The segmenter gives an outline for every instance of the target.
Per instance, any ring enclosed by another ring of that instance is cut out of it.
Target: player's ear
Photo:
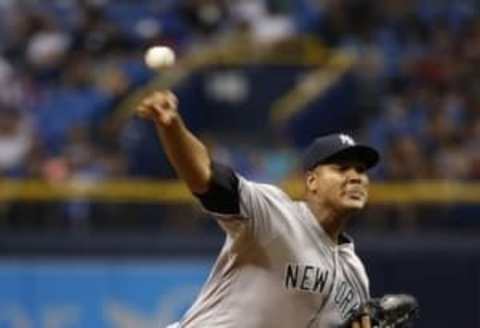
[[[308,192],[315,193],[317,189],[317,182],[318,178],[316,173],[312,170],[311,171],[307,171],[305,174],[305,181],[306,189]]]

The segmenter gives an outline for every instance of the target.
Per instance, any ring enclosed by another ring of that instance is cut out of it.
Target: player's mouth
[[[356,189],[351,189],[346,191],[346,195],[350,198],[356,200],[362,200],[366,198],[366,193],[363,189],[355,188]]]

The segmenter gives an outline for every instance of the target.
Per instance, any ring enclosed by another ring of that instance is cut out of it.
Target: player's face
[[[307,187],[315,196],[318,201],[324,205],[341,212],[345,211],[358,210],[364,208],[368,198],[368,191],[369,179],[366,173],[365,165],[357,162],[349,161],[335,163],[318,165],[307,177]]]

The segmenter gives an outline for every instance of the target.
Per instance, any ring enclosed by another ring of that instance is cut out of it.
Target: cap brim
[[[369,169],[375,166],[380,160],[380,156],[378,152],[373,148],[368,146],[360,145],[355,145],[343,149],[326,158],[322,163],[329,163],[339,161],[354,161],[359,162],[365,164],[366,168]]]

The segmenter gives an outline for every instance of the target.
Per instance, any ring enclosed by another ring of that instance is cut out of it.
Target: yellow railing
[[[2,179],[0,183],[0,201],[4,202],[17,201],[59,201],[75,199],[103,202],[153,203],[155,202],[169,204],[188,204],[193,202],[194,200],[183,183],[176,181],[163,181],[141,180],[136,179],[92,182],[73,181],[66,183],[51,183],[35,180],[24,180]],[[480,203],[480,183],[470,182],[466,183],[442,181],[414,181],[416,182],[393,183],[373,183],[370,192],[370,204],[402,204],[453,203],[457,202],[466,203]],[[294,198],[301,198],[303,193],[303,186],[300,180],[291,180],[281,184],[282,188]]]

